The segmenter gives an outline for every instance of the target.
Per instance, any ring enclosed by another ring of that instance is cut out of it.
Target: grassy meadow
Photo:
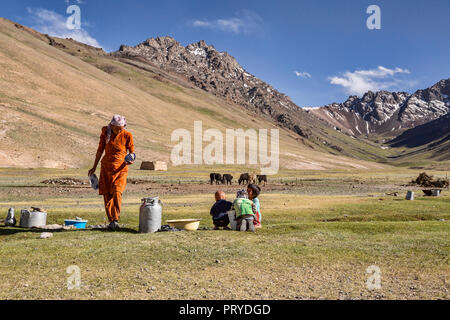
[[[260,197],[264,225],[256,234],[213,230],[209,212],[215,190],[224,189],[232,201],[237,186],[212,186],[207,183],[207,174],[212,168],[199,168],[173,168],[164,173],[151,173],[131,170],[129,184],[125,193],[121,221],[123,228],[116,232],[92,230],[54,232],[52,238],[39,240],[40,230],[0,227],[0,299],[448,299],[448,289],[450,241],[449,233],[450,197],[448,189],[439,197],[423,197],[419,188],[402,186],[418,174],[417,170],[398,169],[390,171],[284,171],[269,180]],[[5,218],[8,207],[15,207],[17,218],[21,209],[38,205],[48,211],[48,224],[62,224],[64,219],[79,216],[89,220],[88,224],[103,224],[106,218],[100,196],[86,186],[48,186],[39,182],[52,177],[75,177],[84,180],[85,170],[15,169],[0,169],[0,218]],[[178,218],[202,218],[200,230],[193,232],[173,232],[142,234],[137,233],[140,198],[159,194],[163,202],[163,220]],[[71,290],[67,289],[67,268],[76,264],[81,270],[81,288]],[[379,266],[381,273],[381,289],[368,290],[366,282],[370,275],[366,271],[370,265]],[[403,200],[407,189],[416,191],[416,201]],[[399,196],[386,195],[398,191]],[[241,168],[223,168],[237,171]],[[432,172],[439,176],[445,172]]]

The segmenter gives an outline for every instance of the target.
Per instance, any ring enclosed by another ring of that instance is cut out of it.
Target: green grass
[[[255,234],[226,231],[201,230],[194,232],[143,234],[137,233],[140,198],[154,193],[143,188],[131,188],[125,193],[121,222],[125,226],[120,232],[88,231],[73,231],[55,232],[51,239],[39,239],[39,231],[16,228],[0,228],[0,271],[2,278],[0,285],[0,299],[217,299],[317,299],[321,298],[390,299],[448,299],[448,286],[450,242],[449,238],[450,198],[446,190],[442,197],[432,198],[419,197],[414,201],[405,201],[402,196],[334,194],[334,187],[330,187],[328,195],[310,195],[302,193],[301,187],[290,192],[268,191],[260,195],[264,227]],[[53,176],[65,176],[82,177],[82,170],[53,170],[45,169],[23,170],[0,169],[0,211],[6,214],[7,207],[14,206],[16,210],[34,205],[45,207],[48,212],[48,223],[61,223],[65,219],[80,216],[89,220],[89,224],[104,223],[105,216],[101,198],[89,189],[78,189],[76,193],[65,187],[22,188],[9,184],[15,181],[25,186],[39,186],[39,180]],[[176,194],[162,193],[163,209],[163,220],[178,218],[202,218],[201,227],[213,227],[208,213],[213,200],[214,187],[209,192]],[[344,184],[353,179],[372,181],[373,187],[387,179],[381,173],[371,172],[352,173],[326,172],[321,173],[310,171],[298,176],[323,188],[323,178],[340,180]],[[382,269],[382,290],[369,291],[366,287],[367,267],[374,264]],[[82,285],[80,289],[68,290],[66,268],[70,265],[80,266]],[[184,179],[202,177],[210,168],[200,168],[185,173]],[[152,179],[166,175],[180,175],[185,169],[174,169],[166,173],[154,173],[147,175]],[[390,180],[401,181],[411,172],[405,171],[397,174],[390,173]],[[293,172],[281,172],[280,176],[294,178]],[[143,173],[132,170],[131,177],[143,177]],[[242,274],[243,269],[250,269],[255,271]]]

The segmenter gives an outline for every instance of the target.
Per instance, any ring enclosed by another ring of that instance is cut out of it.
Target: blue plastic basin
[[[73,220],[68,219],[64,220],[65,225],[68,226],[72,225],[74,226],[78,229],[86,229],[86,225],[88,221],[89,220]]]

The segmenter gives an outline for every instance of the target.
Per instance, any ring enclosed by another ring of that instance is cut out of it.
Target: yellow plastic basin
[[[183,229],[187,231],[195,231],[198,229],[201,219],[180,219],[176,220],[167,220],[166,223],[170,226],[179,229]]]

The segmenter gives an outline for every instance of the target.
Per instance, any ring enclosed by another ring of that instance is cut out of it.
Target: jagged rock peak
[[[444,79],[429,88],[418,90],[414,93],[381,91],[374,92],[368,91],[360,98],[356,96],[351,96],[343,103],[333,103],[320,108],[311,109],[310,112],[341,129],[355,135],[375,133],[384,133],[395,134],[422,124],[432,121],[449,113],[450,103],[450,79]]]
[[[120,50],[112,54],[120,58],[145,60],[154,65],[168,72],[174,72],[185,77],[189,81],[198,87],[213,94],[257,112],[270,116],[278,122],[282,122],[285,126],[298,132],[295,128],[296,123],[287,113],[296,113],[298,118],[311,117],[291,101],[289,97],[279,92],[271,86],[248,72],[240,65],[234,57],[225,52],[220,52],[203,40],[190,44],[185,47],[171,37],[159,37],[149,39],[135,47],[121,46]]]

